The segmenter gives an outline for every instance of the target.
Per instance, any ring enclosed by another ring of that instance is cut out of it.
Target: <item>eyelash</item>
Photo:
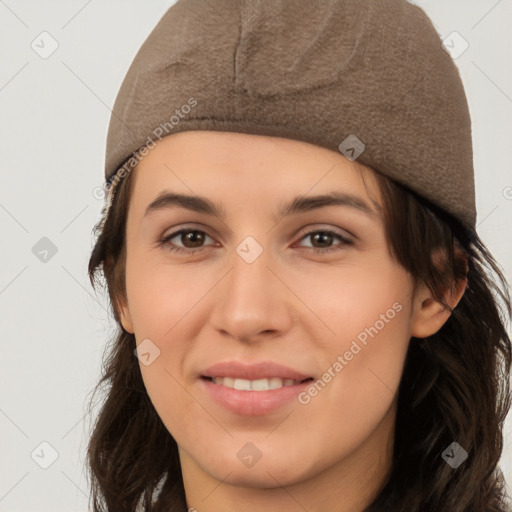
[[[166,246],[166,248],[169,252],[178,253],[191,254],[202,251],[205,247],[203,247],[196,249],[184,249],[173,245],[169,245],[171,239],[183,233],[194,232],[202,233],[209,236],[206,232],[197,229],[189,228],[183,228],[160,239],[159,242],[159,246]],[[348,245],[353,245],[353,242],[344,237],[340,234],[334,231],[327,229],[321,229],[323,230],[310,231],[300,238],[300,241],[314,234],[320,233],[332,235],[337,238],[342,242],[341,246]],[[310,247],[304,248],[307,250],[319,254],[324,254],[329,253],[343,249],[339,246],[335,246],[326,249]]]

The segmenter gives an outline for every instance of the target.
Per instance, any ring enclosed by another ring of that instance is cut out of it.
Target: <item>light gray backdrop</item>
[[[139,47],[173,0],[78,0],[58,1],[0,0],[0,157],[1,186],[0,191],[0,319],[1,323],[0,394],[0,511],[69,512],[87,510],[89,492],[83,467],[91,417],[85,415],[86,398],[98,379],[104,345],[115,323],[107,314],[105,297],[95,295],[87,280],[87,264],[93,240],[91,230],[99,217],[102,201],[97,192],[102,183],[106,133],[113,103],[123,78]],[[417,2],[430,16],[461,72],[472,114],[479,234],[503,267],[508,281],[512,279],[512,65],[512,0],[425,0]],[[512,420],[508,415],[506,447],[501,462],[507,481],[512,484]]]

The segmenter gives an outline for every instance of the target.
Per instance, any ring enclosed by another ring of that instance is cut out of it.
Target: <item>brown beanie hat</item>
[[[408,187],[450,213],[472,229],[476,220],[471,124],[467,101],[458,71],[427,15],[419,7],[401,0],[179,0],[165,14],[140,48],[122,84],[113,109],[107,139],[105,176],[108,186],[116,183],[165,136],[182,131],[203,130],[238,132],[284,137],[312,143],[341,153],[366,165]],[[110,186],[108,200],[110,206],[114,187]]]

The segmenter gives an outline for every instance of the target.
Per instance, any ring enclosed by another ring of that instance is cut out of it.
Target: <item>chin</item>
[[[229,485],[251,488],[275,488],[281,486],[287,486],[299,483],[308,478],[307,472],[313,469],[304,465],[299,467],[295,463],[285,456],[279,459],[272,457],[267,457],[266,461],[264,456],[251,467],[247,467],[236,457],[227,459],[220,457],[212,461],[198,461],[204,471],[208,473],[217,480]]]
[[[225,484],[249,488],[268,489],[299,483],[301,479],[296,476],[289,473],[290,468],[286,467],[283,468],[275,467],[270,468],[262,466],[259,468],[254,467],[250,469],[236,467],[236,465],[228,468],[226,465],[222,474],[217,474],[211,475]],[[231,470],[231,472],[227,478],[225,472]]]

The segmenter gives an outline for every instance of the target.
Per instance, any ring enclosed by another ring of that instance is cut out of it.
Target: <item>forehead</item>
[[[341,154],[313,144],[285,138],[227,132],[203,131],[185,131],[164,138],[141,160],[134,171],[131,203],[141,216],[143,209],[163,190],[170,190],[181,194],[206,196],[218,202],[249,206],[260,209],[271,203],[281,203],[292,197],[325,194],[333,191],[350,193],[364,199],[371,205],[370,197],[380,203],[380,194],[372,169],[355,161],[350,161]]]

